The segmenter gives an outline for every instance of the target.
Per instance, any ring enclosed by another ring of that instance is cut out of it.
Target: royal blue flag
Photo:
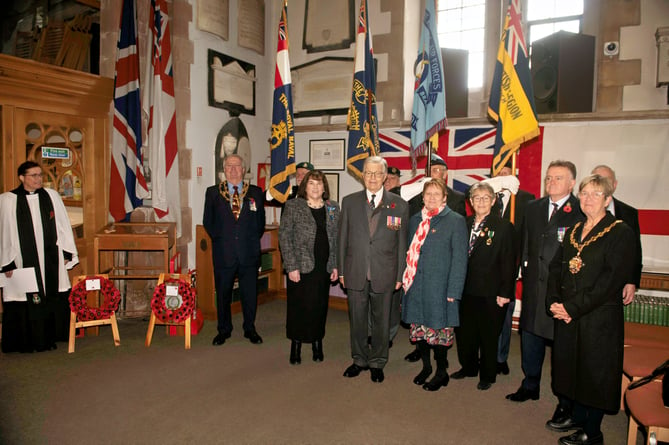
[[[282,203],[286,201],[291,189],[289,176],[295,173],[295,143],[290,70],[288,37],[287,30],[287,1],[284,2],[278,29],[278,38],[276,62],[272,120],[270,144],[271,158],[270,193],[274,199]]]
[[[350,171],[357,177],[361,178],[365,159],[371,156],[375,156],[379,153],[378,124],[375,93],[376,79],[373,55],[372,43],[367,6],[367,0],[361,1],[356,42],[355,63],[351,100],[347,121],[348,137],[347,164]]]

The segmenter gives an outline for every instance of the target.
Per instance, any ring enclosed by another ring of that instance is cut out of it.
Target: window
[[[485,0],[438,0],[437,7],[437,24],[440,47],[469,50],[469,61],[468,84],[469,88],[482,88],[483,84],[484,64],[485,11],[485,10]]]
[[[527,5],[526,20],[529,31],[528,44],[552,34],[558,31],[563,30],[580,34],[584,8],[584,0],[527,0]]]

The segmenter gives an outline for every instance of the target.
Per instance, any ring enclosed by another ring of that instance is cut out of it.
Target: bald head
[[[594,170],[590,173],[599,175],[608,179],[611,183],[613,190],[614,194],[617,187],[617,181],[615,171],[606,165],[599,165],[592,169]]]

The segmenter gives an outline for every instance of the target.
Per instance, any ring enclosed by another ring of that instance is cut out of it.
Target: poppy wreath
[[[70,309],[77,314],[77,318],[81,321],[97,320],[110,318],[113,313],[117,311],[121,298],[120,291],[116,288],[111,280],[100,276],[92,276],[80,281],[72,288],[69,298]],[[100,292],[104,297],[104,301],[100,307],[92,307],[88,306],[87,299],[88,291],[86,289],[86,281],[93,279],[100,279]]]
[[[195,290],[190,284],[183,280],[179,279],[168,279],[163,283],[159,284],[155,289],[151,303],[152,310],[156,317],[163,322],[170,323],[181,323],[188,319],[192,314],[195,307]],[[168,308],[165,303],[166,291],[166,284],[178,284],[178,294],[182,299],[182,303],[179,308],[173,310]]]

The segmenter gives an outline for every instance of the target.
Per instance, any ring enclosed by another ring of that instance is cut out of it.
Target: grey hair
[[[387,174],[387,168],[388,168],[386,160],[383,157],[379,156],[372,156],[365,159],[363,167],[364,171],[368,164],[381,165],[382,165],[384,174]]]

